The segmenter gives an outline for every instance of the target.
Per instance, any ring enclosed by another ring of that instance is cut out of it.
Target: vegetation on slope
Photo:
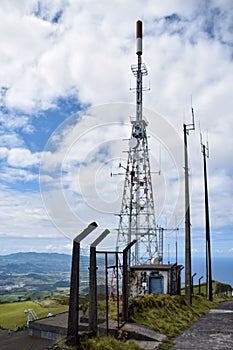
[[[219,296],[228,295],[230,296],[233,290],[231,285],[229,284],[224,283],[212,280],[212,292],[214,296]],[[204,295],[202,296],[206,295],[206,283],[201,283],[203,284],[200,284],[200,294]],[[194,285],[193,289],[193,293],[198,295],[199,291],[199,287],[198,285]],[[185,293],[185,289],[181,289],[183,290],[181,291],[184,296]]]
[[[222,283],[217,281],[213,281],[212,283],[213,293],[215,295],[222,295],[232,292],[232,290],[233,290],[231,285],[230,284]]]
[[[159,295],[151,294],[143,297],[135,298],[132,305],[132,309],[131,320],[149,327],[155,331],[159,332],[168,336],[175,336],[181,333],[201,316],[205,314],[213,307],[217,305],[219,301],[216,299],[212,303],[205,298],[199,295],[193,296],[191,305],[186,301],[184,296],[177,295],[173,296],[167,295]]]

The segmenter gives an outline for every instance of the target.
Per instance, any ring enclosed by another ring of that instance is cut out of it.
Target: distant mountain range
[[[0,255],[0,304],[14,301],[45,298],[43,297],[51,296],[51,293],[55,293],[67,295],[70,284],[71,265],[72,255],[53,253],[20,252],[15,254],[5,255]],[[89,263],[89,256],[85,255],[80,255],[80,294],[84,294],[88,293]],[[103,254],[97,256],[98,274],[98,280],[99,282],[103,280],[105,275],[104,271],[105,261]],[[108,263],[110,264],[113,259],[109,259]]]
[[[20,252],[15,254],[5,255],[0,255],[0,274],[26,274],[33,273],[46,274],[71,272],[71,264],[72,256],[66,254],[52,253]],[[89,256],[85,255],[80,255],[80,273],[88,273],[89,261]],[[97,255],[97,264],[101,270],[105,264],[104,255]],[[113,257],[109,258],[109,263],[113,264]]]
[[[26,253],[20,252],[15,254],[5,255],[0,255],[0,273],[20,273],[18,274],[26,273],[51,273],[66,272],[70,272],[71,268],[71,256],[66,254],[50,253],[44,253],[28,252]]]

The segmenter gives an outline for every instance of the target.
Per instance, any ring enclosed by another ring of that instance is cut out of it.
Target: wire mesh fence
[[[122,290],[123,268],[122,262],[123,254],[119,252],[99,251],[93,250],[90,248],[89,254],[86,249],[81,249],[80,253],[79,292],[79,299],[80,317],[81,323],[88,323],[89,329],[90,331],[99,332],[100,327],[102,333],[108,334],[110,325],[114,322],[116,328],[120,328],[122,317]]]

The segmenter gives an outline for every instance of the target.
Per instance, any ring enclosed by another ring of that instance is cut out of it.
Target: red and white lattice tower
[[[121,250],[136,238],[137,242],[131,249],[131,256],[130,263],[135,265],[139,264],[158,263],[162,260],[159,251],[155,214],[154,202],[149,157],[147,133],[146,130],[147,124],[142,115],[142,94],[143,90],[142,81],[142,77],[148,74],[145,64],[141,63],[142,49],[142,22],[137,20],[137,35],[136,39],[137,49],[136,53],[138,57],[138,63],[130,67],[136,79],[136,114],[134,118],[131,118],[132,128],[131,138],[129,142],[128,159],[126,167],[122,202],[119,217],[119,223],[117,241],[117,250]]]

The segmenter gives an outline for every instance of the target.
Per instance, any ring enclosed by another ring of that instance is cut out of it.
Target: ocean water
[[[223,283],[230,284],[233,288],[233,257],[212,257],[211,261],[212,269],[212,280],[215,280]],[[200,283],[202,283],[206,281],[206,263],[205,258],[196,257],[192,259],[192,275],[197,272],[197,274],[194,278],[194,284],[198,284],[198,281],[201,276],[203,276],[203,278]],[[183,268],[182,273],[181,277],[183,283],[185,279],[184,269]],[[184,259],[180,259],[177,263],[184,265]]]

